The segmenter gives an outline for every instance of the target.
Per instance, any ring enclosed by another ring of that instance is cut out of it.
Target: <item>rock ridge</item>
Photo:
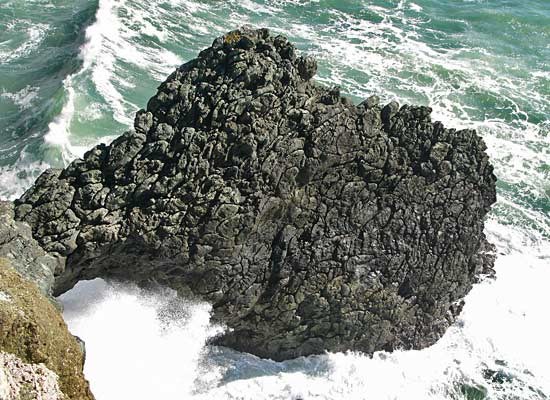
[[[267,29],[240,28],[217,39],[195,59],[179,67],[161,84],[156,95],[136,114],[134,128],[108,145],[97,146],[62,170],[47,170],[15,204],[15,219],[29,223],[35,238],[48,253],[67,262],[55,270],[54,294],[65,292],[81,279],[109,277],[145,283],[153,281],[212,302],[214,320],[225,323],[231,330],[218,340],[220,344],[278,360],[327,351],[359,350],[369,353],[379,350],[422,348],[435,342],[460,313],[463,298],[482,274],[491,274],[494,259],[483,231],[485,217],[495,200],[495,177],[482,139],[472,130],[447,129],[439,122],[432,122],[429,107],[391,104],[381,106],[376,95],[356,106],[336,89],[315,84],[316,60],[299,54],[284,36],[273,36]]]

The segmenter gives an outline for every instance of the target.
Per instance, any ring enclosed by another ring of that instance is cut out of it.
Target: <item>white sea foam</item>
[[[114,66],[116,54],[112,52],[111,41],[115,42],[119,40],[121,27],[116,11],[116,6],[117,2],[109,0],[103,0],[99,2],[99,6],[96,16],[96,20],[86,31],[86,43],[81,50],[81,56],[84,61],[83,69],[86,71],[91,69],[92,79],[97,89],[111,108],[116,119],[126,122],[127,117],[124,112],[123,101],[123,97],[114,86],[111,80],[114,70]],[[120,51],[122,56],[128,58],[128,49],[115,49]]]
[[[34,182],[38,176],[51,166],[44,162],[34,161],[33,159],[27,151],[23,150],[17,162],[13,165],[0,167],[0,200],[13,200],[20,197]]]
[[[96,102],[90,104],[83,110],[78,114],[78,118],[80,122],[94,121],[100,119],[104,114],[106,107],[100,103]]]
[[[101,55],[97,37],[92,34],[96,28],[100,19],[104,14],[109,15],[105,10],[105,1],[101,2],[96,16],[97,21],[86,29],[86,43],[81,47],[80,55],[83,60],[83,66],[79,71],[72,75],[67,76],[63,83],[66,97],[65,104],[60,113],[48,126],[48,131],[44,137],[44,141],[49,145],[58,146],[61,150],[64,163],[66,164],[75,158],[82,155],[84,149],[71,143],[71,126],[75,111],[75,99],[76,95],[74,85],[93,65],[93,61]]]
[[[415,3],[410,3],[409,6],[410,9],[414,11],[419,12],[423,10],[423,8],[419,5]]]
[[[82,49],[81,55],[85,61],[84,67],[92,70],[92,80],[95,86],[112,109],[116,120],[124,124],[131,125],[131,120],[128,116],[137,107],[126,101],[120,91],[121,87],[131,88],[140,83],[128,79],[121,73],[120,64],[126,63],[142,69],[162,79],[176,66],[181,63],[181,59],[172,52],[164,48],[156,46],[148,47],[140,43],[139,38],[143,36],[155,36],[161,41],[166,41],[169,37],[169,31],[157,24],[166,12],[156,4],[131,4],[125,1],[101,0],[99,9],[96,15],[96,22],[86,30],[87,43]]]
[[[0,43],[0,63],[7,63],[28,55],[40,45],[44,38],[49,28],[49,24],[40,23],[36,23],[32,21],[24,20],[18,20],[8,26],[8,32],[13,29],[20,29],[18,25],[23,25],[26,29],[26,37],[24,41],[18,45],[15,49],[10,46],[11,40]]]
[[[220,328],[209,325],[209,305],[202,303],[185,302],[177,299],[172,291],[147,292],[128,285],[110,285],[101,280],[81,282],[72,290],[60,298],[64,306],[64,317],[69,323],[71,331],[86,341],[87,358],[85,372],[91,383],[91,388],[97,399],[185,399],[192,394],[194,383],[200,372],[197,367],[206,339],[220,332]]]
[[[85,42],[79,51],[83,65],[79,71],[65,79],[64,84],[66,99],[62,111],[52,122],[44,139],[47,144],[57,146],[61,149],[65,163],[83,154],[90,145],[89,138],[84,141],[80,138],[74,137],[73,122],[76,112],[78,121],[97,119],[106,114],[111,114],[115,120],[123,126],[130,127],[133,121],[132,115],[139,107],[126,99],[125,91],[131,90],[141,82],[129,75],[125,66],[130,65],[145,71],[159,81],[165,78],[177,65],[181,64],[181,59],[170,50],[157,46],[148,46],[141,44],[139,39],[145,36],[153,36],[162,42],[168,39],[169,32],[158,24],[166,12],[157,3],[154,7],[149,4],[138,5],[128,1],[100,0],[95,22],[86,29]],[[100,114],[93,105],[98,103],[94,97],[96,93],[101,96],[103,104]],[[106,141],[104,137],[97,137],[92,144]],[[77,102],[81,107],[75,108]],[[89,104],[93,108],[87,110]]]
[[[74,157],[74,153],[69,139],[70,133],[70,126],[73,116],[75,108],[74,107],[74,102],[75,92],[72,86],[72,76],[68,76],[64,81],[64,85],[67,93],[67,101],[60,114],[58,114],[48,126],[48,131],[44,138],[45,142],[51,145],[56,145],[61,147],[63,156],[67,158],[66,162],[68,162],[70,158]]]
[[[0,95],[2,97],[10,100],[19,107],[21,111],[25,110],[31,107],[33,103],[38,96],[39,88],[28,85],[20,90],[14,93],[3,91]]]

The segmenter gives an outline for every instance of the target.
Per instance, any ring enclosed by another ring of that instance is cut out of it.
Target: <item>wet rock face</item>
[[[67,258],[65,270],[57,271],[55,291],[60,294],[80,280],[99,276],[164,283],[184,294],[197,295],[214,303],[214,317],[233,330],[218,341],[233,348],[280,360],[319,352],[351,349],[369,352],[399,348],[419,348],[435,343],[460,311],[461,301],[479,275],[491,271],[493,261],[483,231],[483,220],[495,198],[495,179],[481,139],[474,131],[448,129],[430,119],[430,108],[391,104],[382,107],[375,96],[356,106],[334,89],[323,88],[312,80],[317,68],[315,60],[297,55],[294,47],[284,37],[271,35],[267,30],[242,29],[215,40],[212,46],[171,74],[135,119],[135,130],[124,134],[108,146],[98,146],[64,170],[48,170],[16,204],[16,217],[31,224],[34,236],[47,251]]]

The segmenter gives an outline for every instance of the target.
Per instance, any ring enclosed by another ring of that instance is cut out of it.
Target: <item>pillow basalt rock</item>
[[[435,342],[460,313],[462,300],[479,276],[492,272],[493,258],[483,231],[485,217],[495,199],[495,177],[481,138],[472,130],[453,130],[431,120],[429,107],[392,104],[381,107],[375,95],[356,106],[335,88],[324,88],[313,80],[317,67],[314,59],[299,55],[285,37],[271,35],[268,30],[243,28],[215,40],[213,45],[172,73],[136,117],[134,128],[108,145],[98,145],[63,170],[47,170],[16,204],[16,218],[30,224],[34,237],[47,252],[67,260],[64,269],[56,270],[55,293],[63,293],[81,279],[109,277],[145,283],[151,281],[170,286],[183,295],[197,296],[213,303],[213,318],[231,328],[217,343],[278,360],[326,351],[358,350],[370,353],[379,350],[422,348]]]

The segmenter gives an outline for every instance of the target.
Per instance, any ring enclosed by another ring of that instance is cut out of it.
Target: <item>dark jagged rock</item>
[[[26,279],[36,284],[42,293],[52,301],[55,305],[59,306],[51,296],[52,290],[54,283],[54,272],[63,269],[64,263],[64,259],[47,254],[37,241],[33,238],[30,226],[28,224],[14,220],[14,216],[13,203],[9,202],[0,201],[0,258],[5,258],[9,260],[11,265],[16,270]]]
[[[311,80],[317,69],[314,59],[297,56],[295,49],[283,36],[272,37],[267,30],[240,29],[215,40],[212,46],[171,74],[135,119],[135,130],[124,134],[108,146],[100,144],[63,170],[48,170],[16,204],[16,217],[31,224],[34,236],[47,251],[67,258],[65,269],[56,272],[56,294],[70,289],[80,278],[113,277],[143,282],[152,280],[213,302],[213,317],[232,329],[218,343],[278,360],[319,352],[351,349],[364,351],[421,348],[435,342],[460,312],[463,298],[481,273],[491,272],[493,260],[483,230],[483,220],[495,198],[495,178],[481,139],[474,131],[447,129],[439,122],[431,123],[429,107],[399,106],[395,101],[382,108],[375,95],[356,107],[336,89],[323,88]]]

